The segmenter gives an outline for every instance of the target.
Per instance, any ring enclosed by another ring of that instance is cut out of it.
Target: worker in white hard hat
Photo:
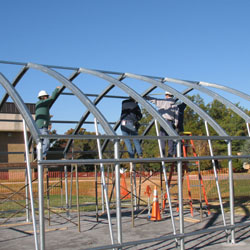
[[[36,103],[35,110],[35,118],[36,124],[42,135],[43,134],[49,134],[49,130],[48,129],[50,122],[50,115],[49,108],[50,110],[50,105],[56,97],[58,92],[59,92],[60,87],[56,87],[51,96],[48,95],[48,94],[45,90],[41,90],[38,94],[38,102]],[[49,139],[44,137],[43,142],[42,148],[43,154],[43,158],[45,158],[49,149],[50,143]]]
[[[145,98],[157,106],[159,112],[169,125],[174,129],[177,127],[178,123],[178,108],[176,104],[174,97],[173,99],[173,94],[167,91],[165,93],[165,99],[159,99],[147,96]],[[172,157],[176,155],[176,143],[172,140],[168,140],[168,157]],[[165,140],[161,140],[161,147],[163,155],[164,157],[165,155]],[[161,127],[160,126],[160,131],[159,135],[162,136],[168,136],[167,132]]]

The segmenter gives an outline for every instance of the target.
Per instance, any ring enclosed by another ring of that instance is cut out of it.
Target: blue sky
[[[249,69],[250,53],[250,0],[190,0],[186,1],[160,0],[52,0],[35,1],[29,0],[18,1],[10,0],[2,0],[1,5],[1,12],[0,19],[1,31],[0,60],[20,62],[32,62],[42,64],[90,68],[157,76],[165,76],[173,78],[217,83],[240,90],[250,94],[250,73]],[[19,89],[25,101],[35,103],[38,90],[45,89],[50,93],[58,84],[43,76],[37,77],[31,72],[22,82]],[[59,101],[52,111],[54,115],[54,119],[63,120],[66,112],[68,118],[75,120],[80,116],[76,111],[79,103],[69,100],[67,106],[74,105],[74,112],[65,110],[65,101]],[[118,118],[121,106],[111,104],[107,102],[103,107],[113,114],[108,119],[115,122]],[[18,71],[17,67],[11,66],[6,67],[0,64],[0,70],[10,81]],[[99,85],[93,81],[92,88],[84,90],[96,93]],[[240,102],[244,107],[249,108],[249,103],[236,99],[229,99],[233,102]],[[4,91],[0,89],[0,95]]]

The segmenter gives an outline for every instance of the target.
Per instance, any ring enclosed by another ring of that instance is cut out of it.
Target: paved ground
[[[89,249],[111,244],[109,230],[106,217],[100,217],[98,224],[96,221],[95,213],[84,213],[81,214],[81,232],[78,232],[78,227],[61,217],[55,216],[52,217],[51,226],[46,225],[46,250],[53,250],[57,249],[64,250],[72,250]],[[168,214],[166,213],[161,221],[155,222],[147,220],[147,213],[140,214],[134,221],[134,227],[132,227],[131,213],[124,210],[122,220],[123,242],[126,243],[137,240],[152,239],[168,235],[172,233],[172,225]],[[185,238],[185,249],[203,249],[207,250],[211,249],[226,250],[224,249],[241,250],[245,250],[250,249],[250,226],[245,226],[236,229],[236,245],[228,244],[226,240],[225,232],[223,231],[192,236]],[[31,224],[24,224],[24,217],[10,221],[8,226],[0,226],[0,250],[24,250],[35,249],[34,238]],[[188,212],[185,216],[185,232],[189,233],[194,231],[211,227],[223,226],[221,214],[213,214],[207,217],[204,217],[202,222],[199,222],[199,213],[195,214],[194,218],[191,218]],[[175,249],[175,240],[153,242],[135,246],[126,246],[122,249]],[[249,217],[245,216],[236,216],[236,222],[249,222]],[[112,221],[115,242],[117,242],[116,227],[116,220],[113,216]],[[178,233],[179,222],[176,214],[175,224]],[[77,217],[75,213],[72,217],[74,222],[77,222]],[[226,214],[227,223],[229,223],[229,214]]]

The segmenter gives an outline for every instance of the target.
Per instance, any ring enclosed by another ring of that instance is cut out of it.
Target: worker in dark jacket
[[[41,90],[38,94],[38,99],[40,100],[36,103],[35,110],[35,118],[36,124],[41,133],[46,135],[50,133],[49,132],[48,128],[50,123],[50,115],[49,108],[50,110],[50,105],[55,98],[56,98],[57,94],[59,91],[60,87],[57,87],[53,92],[50,98],[48,94],[45,90]],[[45,158],[49,149],[50,143],[49,139],[44,137],[42,145],[43,158]]]
[[[133,98],[129,98],[128,100],[124,100],[122,103],[121,120],[121,129],[122,133],[124,136],[133,135],[138,135],[139,124],[139,120],[143,117],[142,116],[141,110],[138,104]],[[135,154],[135,150],[137,153],[140,158],[142,157],[142,151],[140,143],[138,139],[133,139],[135,149],[134,151],[131,142],[129,139],[125,139],[124,141],[127,148],[128,152],[130,158],[134,158]]]
[[[177,105],[178,109],[178,124],[176,130],[179,134],[180,133],[184,132],[184,111],[186,107],[186,104],[183,102]]]

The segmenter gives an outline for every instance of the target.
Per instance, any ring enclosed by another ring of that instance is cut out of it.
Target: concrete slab
[[[106,216],[101,216],[98,222],[96,221],[95,212],[81,212],[81,232],[78,232],[78,227],[59,216],[55,215],[51,216],[51,226],[46,220],[46,250],[53,250],[57,249],[64,250],[70,250],[74,249],[78,250],[95,248],[107,245],[111,245],[108,223]],[[134,227],[132,227],[132,220],[130,211],[127,210],[122,212],[123,216],[122,219],[123,243],[134,241],[149,239],[154,239],[172,234],[173,230],[169,214],[165,213],[162,220],[156,222],[148,220],[147,212],[137,215],[134,221]],[[250,226],[245,226],[236,229],[236,244],[231,244],[227,243],[226,235],[224,231],[220,231],[211,233],[205,233],[200,235],[192,236],[185,238],[185,249],[196,249],[243,250],[250,249]],[[29,223],[24,223],[26,218],[17,218],[10,221],[8,225],[0,226],[0,250],[20,250],[35,249],[34,239],[32,225]],[[205,218],[200,222],[198,213],[192,218],[188,211],[185,215],[185,232],[191,232],[208,228],[223,226],[222,218],[220,214],[213,214]],[[146,243],[140,245],[126,246],[122,249],[176,249],[176,242],[173,240],[165,240]],[[112,223],[115,244],[117,241],[117,234],[115,213],[112,216]],[[246,221],[250,218],[243,216],[236,216],[236,223]],[[179,233],[179,224],[178,215],[175,213],[175,222],[177,233]],[[77,214],[71,214],[71,219],[77,223]],[[229,214],[226,214],[226,220],[229,225]]]

